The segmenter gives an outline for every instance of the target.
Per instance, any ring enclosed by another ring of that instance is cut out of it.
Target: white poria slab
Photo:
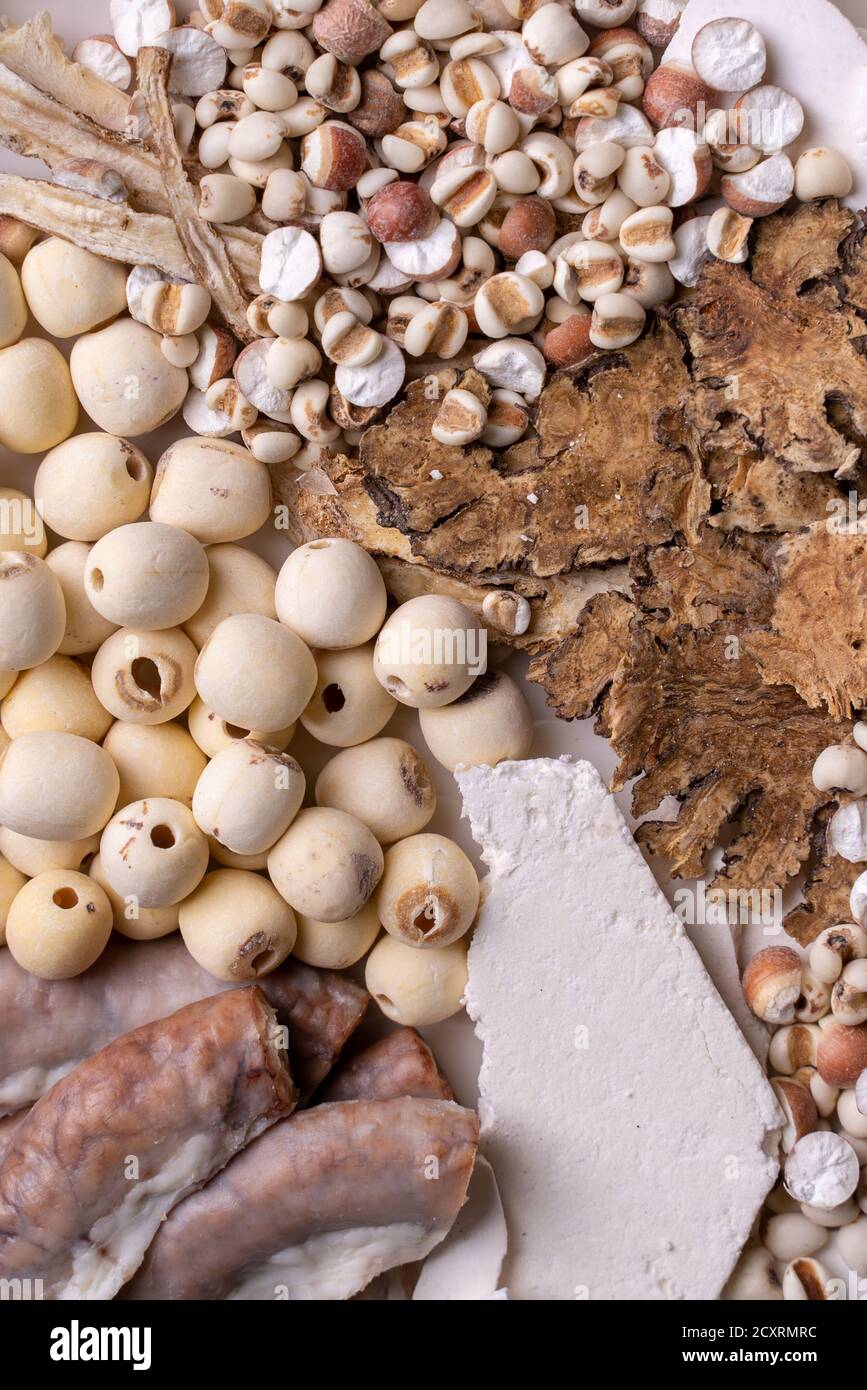
[[[509,1252],[502,1277],[511,1297],[521,1300],[716,1298],[729,1276],[777,1170],[779,1111],[767,1079],[641,856],[623,817],[591,763],[564,758],[531,760],[457,771],[466,816],[491,875],[470,950],[467,1007],[485,1049],[480,1076],[483,1147],[496,1173],[509,1227]]]
[[[786,151],[794,162],[804,149],[829,145],[844,155],[852,170],[854,185],[845,202],[857,210],[867,206],[867,46],[854,26],[830,0],[689,0],[676,33],[661,61],[691,63],[692,40],[698,30],[713,18],[736,17],[751,21],[765,38],[769,63],[761,83],[779,85],[797,97],[805,110],[805,124],[801,135]],[[733,94],[720,105],[731,106],[738,94]]]

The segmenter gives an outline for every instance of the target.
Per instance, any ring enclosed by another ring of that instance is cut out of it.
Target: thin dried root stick
[[[142,146],[106,130],[64,106],[0,64],[0,142],[20,154],[40,159],[53,169],[73,158],[91,159],[113,168],[121,176],[133,199],[144,211],[167,212],[167,201],[159,166],[153,154]]]
[[[124,93],[86,68],[68,58],[53,31],[51,17],[42,10],[21,26],[12,26],[0,19],[0,62],[20,77],[70,110],[76,112],[108,130],[120,134],[124,133],[129,99]]]
[[[49,235],[56,235],[96,254],[129,265],[150,264],[169,274],[192,280],[196,278],[171,218],[162,215],[136,212],[127,207],[40,180],[0,174],[0,215],[8,215]],[[249,233],[239,237],[228,227],[224,233],[228,249],[242,282],[255,294],[258,286],[259,250],[261,239]]]
[[[241,341],[252,342],[255,336],[246,319],[247,300],[221,236],[200,218],[193,189],[185,171],[175,134],[173,117],[167,90],[167,79],[172,56],[165,48],[143,48],[138,55],[139,86],[145,101],[152,128],[151,139],[161,167],[170,210],[178,235],[198,280],[207,287],[226,324]]]

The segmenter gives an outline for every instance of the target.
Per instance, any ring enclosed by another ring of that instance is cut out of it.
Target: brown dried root
[[[0,215],[8,215],[49,235],[57,235],[100,256],[130,265],[147,264],[186,280],[195,280],[196,274],[187,257],[172,220],[165,216],[137,212],[127,207],[39,180],[0,174]],[[231,227],[222,232],[229,253],[245,286],[252,292],[257,290],[261,239],[252,233],[240,233]]]
[[[91,160],[113,167],[123,180],[136,204],[144,211],[163,213],[167,211],[167,201],[158,162],[153,154],[144,147],[100,127],[41,91],[0,64],[0,142],[18,154],[40,159],[53,170],[73,158]]]
[[[72,112],[76,112],[107,130],[120,134],[124,132],[129,99],[116,87],[67,57],[53,31],[51,16],[43,10],[21,26],[11,26],[7,20],[0,20],[0,63]]]
[[[172,110],[168,95],[167,82],[172,56],[165,48],[143,48],[138,54],[138,78],[152,126],[152,142],[157,154],[170,210],[177,232],[197,281],[207,287],[217,308],[236,337],[246,343],[256,338],[246,318],[247,300],[224,241],[218,232],[200,218],[195,194],[184,168],[183,159],[176,140]]]

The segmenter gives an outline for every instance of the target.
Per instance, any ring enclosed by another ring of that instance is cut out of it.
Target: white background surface
[[[607,744],[593,734],[590,722],[566,724],[556,720],[545,708],[543,696],[535,686],[525,686],[536,718],[535,756],[568,754],[588,758],[608,779],[616,762]],[[460,1016],[425,1032],[463,1102],[474,1103],[480,1049],[467,1018]],[[110,30],[108,0],[57,0],[47,6],[22,0],[0,0],[0,7],[15,22],[22,22],[41,8],[51,8],[56,29],[66,40],[70,49],[81,37]],[[693,935],[723,994],[731,1000],[734,966],[724,928],[701,928]],[[433,764],[440,795],[438,812],[430,828],[452,836],[473,852],[451,777]],[[32,492],[32,480],[39,457],[17,459],[0,448],[0,483]],[[330,751],[313,745],[302,730],[290,749],[304,765],[310,785]],[[157,435],[136,441],[154,464],[169,441],[188,433],[180,418]],[[278,568],[290,548],[285,538],[271,531],[254,539],[254,546]],[[407,738],[425,752],[414,713],[401,708],[385,732]],[[0,169],[42,175],[43,167],[0,150]],[[867,27],[867,0],[841,0],[840,7],[857,23]],[[544,904],[540,904],[539,920],[528,923],[528,930],[544,931]],[[658,864],[653,866],[664,889],[670,896],[671,886]],[[515,1007],[520,1007],[522,981],[515,980]],[[79,433],[95,428],[82,414]],[[628,810],[628,791],[617,797],[624,811]],[[785,7],[787,0],[767,0],[768,7]],[[32,322],[26,334],[45,336]],[[178,12],[185,15],[192,6],[180,2]],[[516,674],[520,675],[520,663],[512,662]],[[59,344],[68,351],[71,344]]]

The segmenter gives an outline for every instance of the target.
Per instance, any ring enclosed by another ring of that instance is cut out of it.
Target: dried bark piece
[[[621,592],[613,591],[592,596],[578,620],[575,629],[557,645],[536,656],[530,663],[528,679],[542,686],[547,695],[547,702],[562,719],[587,719],[600,712],[600,704],[623,661],[628,645],[629,627],[635,611],[635,605]],[[602,713],[596,727],[599,733],[607,733],[607,723]]]
[[[0,20],[0,63],[71,111],[76,112],[108,130],[120,134],[124,133],[128,104],[128,97],[116,87],[67,57],[53,30],[51,16],[45,11],[41,11],[19,27]]]
[[[130,265],[149,264],[183,280],[193,281],[196,276],[178,237],[174,222],[164,215],[137,212],[127,207],[39,180],[0,174],[0,215],[9,215],[49,235],[57,235],[98,255]],[[220,231],[243,283],[253,294],[257,291],[261,237],[235,228],[225,228]]]
[[[739,833],[727,849],[716,882],[737,889],[774,889],[795,875],[808,853],[814,816],[833,796],[814,787],[810,768],[821,749],[846,737],[850,727],[806,706],[791,688],[766,686],[737,634],[723,625],[705,631],[680,630],[667,644],[645,626],[632,626],[628,655],[614,679],[607,707],[613,747],[621,759],[613,781],[616,790],[637,776],[632,809],[637,818],[652,813],[668,795],[682,802],[675,822],[646,821],[637,832],[651,852],[665,855],[676,878],[702,875],[705,856],[729,823],[739,821]]]
[[[775,550],[776,591],[767,631],[751,633],[746,640],[766,684],[793,686],[811,708],[827,707],[833,718],[851,718],[852,709],[867,705],[867,595],[863,579],[867,562],[867,536],[849,528],[834,530],[826,523],[814,524],[806,534],[785,538]]]
[[[849,899],[851,889],[861,866],[854,865],[831,851],[827,841],[827,828],[829,813],[824,812],[818,817],[814,831],[811,861],[804,887],[804,899],[788,912],[783,922],[784,930],[802,946],[807,946],[827,927],[850,920],[851,914]]]
[[[219,233],[199,217],[197,200],[184,168],[182,155],[177,143],[167,85],[172,56],[168,50],[160,48],[143,48],[138,55],[138,78],[152,126],[152,141],[158,157],[170,210],[180,240],[198,282],[206,286],[226,323],[241,342],[250,343],[257,338],[246,318],[248,302],[226,247]]]
[[[826,282],[797,293],[802,274],[828,262],[820,248],[812,261],[791,274],[791,291],[786,293],[784,273],[769,251],[764,264],[775,284],[769,289],[742,268],[715,261],[706,265],[692,300],[672,310],[673,320],[685,337],[693,355],[689,417],[705,442],[711,442],[721,422],[737,425],[730,437],[738,437],[744,450],[760,442],[762,453],[795,470],[847,477],[857,468],[862,451],[857,439],[867,435],[867,358],[863,352],[864,323]],[[783,236],[797,260],[801,245],[799,213],[790,218]],[[843,427],[828,417],[826,402],[834,400],[848,423]],[[839,230],[838,205],[829,203],[826,216],[834,219],[834,237]]]
[[[0,64],[0,142],[18,154],[40,159],[53,169],[75,158],[93,160],[114,168],[123,179],[133,200],[142,210],[163,213],[167,210],[166,196],[157,160],[149,150],[99,126],[42,92]]]

